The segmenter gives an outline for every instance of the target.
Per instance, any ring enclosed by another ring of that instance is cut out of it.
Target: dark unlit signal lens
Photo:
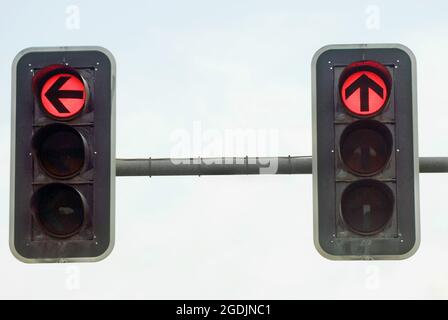
[[[62,124],[53,124],[42,128],[37,132],[33,140],[33,147],[37,156],[38,161],[43,170],[51,176],[58,178],[69,178],[79,173],[83,167],[85,162],[85,141],[81,134],[74,128],[70,126]]]
[[[387,164],[391,155],[393,142],[391,133],[387,127],[379,122],[368,120],[362,120],[354,123],[347,127],[342,134],[340,141],[340,153],[342,160],[348,169],[353,173],[361,175],[372,175],[377,173],[383,169]]]
[[[83,225],[85,217],[85,201],[79,192],[74,188],[65,184],[53,183],[45,186],[36,191],[32,199],[32,207],[37,221],[45,233],[57,238],[66,238],[78,233]]]
[[[371,235],[376,234],[382,231],[388,223],[392,217],[395,199],[391,189],[384,183],[374,180],[360,180],[348,186],[343,192],[341,200],[341,212],[343,220],[350,230],[357,234],[366,235]]]

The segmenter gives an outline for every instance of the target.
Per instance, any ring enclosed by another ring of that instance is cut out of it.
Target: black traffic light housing
[[[313,187],[314,209],[314,240],[316,248],[325,257],[336,260],[375,259],[402,259],[411,256],[417,249],[420,241],[419,228],[419,210],[416,83],[416,64],[414,56],[409,49],[401,45],[380,45],[364,44],[360,45],[333,45],[322,48],[315,55],[312,62],[313,135]]]
[[[12,112],[10,234],[10,247],[14,255],[23,262],[72,262],[97,261],[104,258],[112,251],[114,243],[115,151],[115,61],[110,52],[101,47],[50,47],[46,48],[31,48],[21,51],[14,60],[12,68]]]

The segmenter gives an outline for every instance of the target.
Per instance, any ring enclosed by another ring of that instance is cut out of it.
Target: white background
[[[321,257],[314,248],[312,237],[312,196],[311,175],[275,176],[117,178],[116,216],[116,246],[110,257],[100,263],[65,265],[25,265],[11,255],[8,245],[11,62],[18,51],[29,46],[81,45],[101,45],[113,52],[117,63],[117,157],[165,157],[179,151],[178,132],[200,143],[187,143],[181,152],[184,156],[236,155],[311,155],[311,58],[315,51],[326,44],[400,42],[414,50],[418,65],[419,143],[421,156],[448,156],[448,108],[446,68],[448,58],[448,2],[442,1],[306,1],[180,1],[3,1],[0,25],[0,205],[0,298],[211,298],[448,298],[448,204],[445,200],[448,181],[447,174],[422,174],[420,183],[422,240],[418,253],[406,261],[368,262],[332,262]],[[257,134],[257,148],[252,144],[244,150],[227,150],[216,148],[225,132],[234,132],[246,129]],[[203,131],[198,135],[194,128],[199,125]]]

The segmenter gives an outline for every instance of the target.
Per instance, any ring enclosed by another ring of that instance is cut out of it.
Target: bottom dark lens
[[[72,187],[64,184],[54,183],[45,186],[41,188],[33,195],[32,206],[37,220],[46,233],[52,236],[63,238],[69,237],[77,233],[84,223],[85,207],[83,199],[79,192]]]
[[[392,217],[394,205],[394,197],[392,191],[386,184],[373,180],[360,180],[348,186],[343,193],[341,201],[341,213],[344,221],[353,232],[363,235],[371,235],[381,232]]]

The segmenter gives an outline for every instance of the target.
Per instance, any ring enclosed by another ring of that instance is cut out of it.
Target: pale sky
[[[96,264],[49,265],[27,265],[15,260],[8,248],[10,115],[11,63],[18,51],[30,46],[101,45],[113,53],[117,63],[117,157],[166,157],[179,153],[184,156],[311,155],[311,57],[321,46],[339,43],[402,43],[413,51],[417,59],[420,156],[448,156],[447,107],[445,64],[448,53],[448,3],[444,1],[308,1],[302,4],[297,1],[179,1],[120,2],[102,1],[9,1],[2,6],[0,68],[0,194],[0,298],[193,298],[280,299],[314,298],[448,298],[448,259],[446,255],[448,224],[448,203],[443,202],[448,185],[448,174],[421,174],[420,182],[422,242],[418,253],[408,260],[380,262],[333,262],[321,257],[313,246],[312,195],[311,176],[157,177],[117,178],[116,205],[116,246],[110,257]],[[235,134],[246,129],[254,136],[242,150],[222,147],[226,144],[226,133]]]

